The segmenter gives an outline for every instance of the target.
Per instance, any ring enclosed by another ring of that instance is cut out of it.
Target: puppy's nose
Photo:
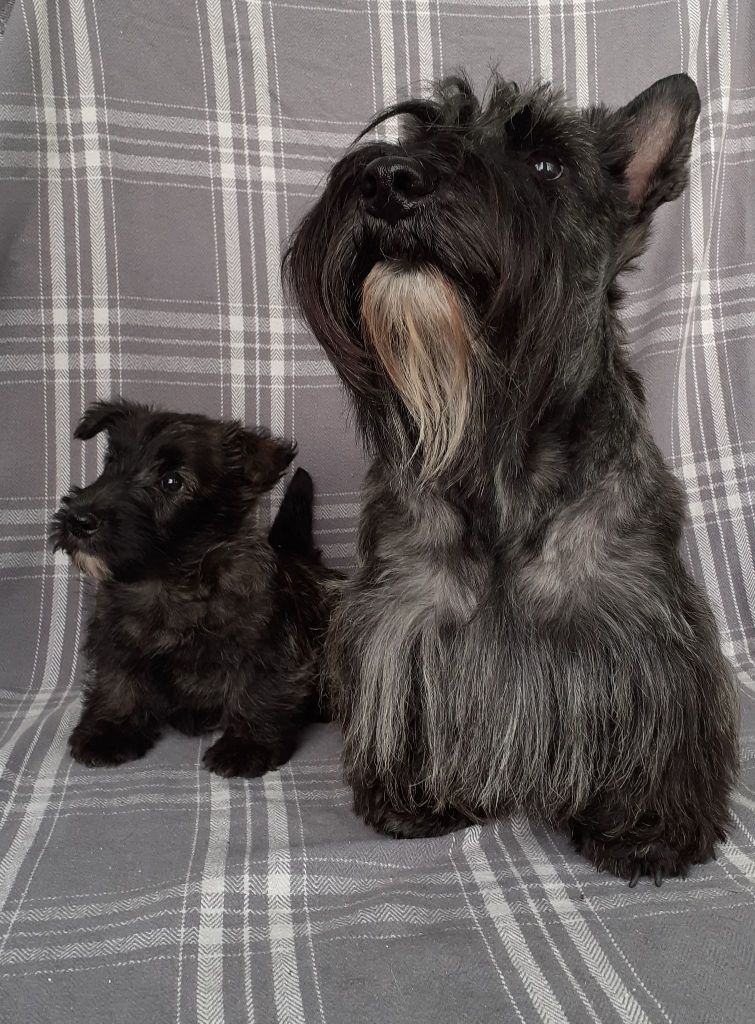
[[[386,156],[374,159],[363,169],[360,181],[360,191],[367,210],[375,216],[392,222],[412,214],[422,200],[434,191],[434,182],[430,175],[417,160],[407,157]]]
[[[70,530],[76,536],[82,537],[89,536],[96,532],[100,525],[100,520],[96,515],[90,512],[69,510],[67,517],[67,523]]]

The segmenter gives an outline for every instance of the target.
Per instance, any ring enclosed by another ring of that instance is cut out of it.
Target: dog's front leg
[[[306,690],[302,693],[301,684],[293,685],[285,675],[274,678],[272,671],[263,686],[255,686],[253,680],[247,680],[245,685],[240,681],[235,692],[229,695],[223,734],[204,754],[203,763],[210,771],[225,777],[255,778],[276,769],[289,760],[296,748],[299,733],[307,717],[305,712],[311,702],[306,700]]]
[[[290,759],[296,747],[295,737],[277,736],[261,743],[255,729],[249,728],[245,723],[235,723],[225,729],[221,736],[206,752],[203,758],[204,766],[216,774],[226,777],[254,778],[276,769]]]
[[[229,724],[220,737],[204,754],[203,763],[210,771],[225,777],[255,778],[279,767],[290,759],[296,747],[296,734],[276,729],[262,736],[257,725],[238,720]]]
[[[70,751],[74,759],[88,766],[115,766],[141,757],[154,745],[160,734],[160,717],[147,685],[142,681],[121,670],[108,668],[96,670],[85,692],[82,715],[69,740]]]

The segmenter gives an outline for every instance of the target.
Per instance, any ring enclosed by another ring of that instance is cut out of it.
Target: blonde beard
[[[393,262],[380,262],[370,271],[363,284],[361,314],[365,334],[402,399],[417,428],[417,441],[414,454],[419,453],[422,461],[421,479],[435,479],[452,466],[464,438],[472,410],[473,384],[471,376],[472,354],[480,354],[477,331],[455,287],[435,268],[422,266],[409,268]]]
[[[105,580],[111,578],[111,573],[104,561],[96,556],[77,551],[72,554],[72,560],[76,567],[85,575],[99,581]]]

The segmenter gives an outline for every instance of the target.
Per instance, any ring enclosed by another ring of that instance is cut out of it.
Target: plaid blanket
[[[92,0],[0,0],[0,521],[0,1020],[88,1024],[111,1022],[481,1022],[748,1022],[755,1020],[755,689],[751,662],[755,600],[755,483],[753,170],[755,100],[752,5],[741,0],[213,0],[99,3]],[[340,775],[336,729],[314,729],[290,765],[253,783],[220,780],[198,767],[204,742],[170,735],[144,760],[117,770],[87,770],[71,762],[64,743],[78,712],[81,640],[87,594],[66,562],[45,547],[46,525],[63,490],[96,474],[96,451],[71,442],[71,429],[88,400],[113,393],[263,424],[296,438],[319,491],[318,537],[330,563],[349,565],[363,464],[333,371],[282,297],[278,268],[284,241],[332,163],[375,109],[461,63],[482,84],[492,62],[513,77],[552,79],[579,102],[622,102],[662,75],[684,68],[699,82],[703,105],[688,194],[663,211],[627,307],[634,363],[648,382],[654,432],[690,496],[686,557],[709,592],[742,684],[742,781],[733,801],[734,831],[715,862],[695,869],[689,880],[630,889],[573,855],[565,838],[520,818],[438,839],[397,843],[370,834],[352,814]]]

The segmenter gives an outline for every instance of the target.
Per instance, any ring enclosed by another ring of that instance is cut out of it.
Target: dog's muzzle
[[[101,520],[93,513],[89,511],[69,508],[65,518],[65,525],[72,536],[80,539],[84,539],[90,537],[97,532],[101,524]]]
[[[403,156],[386,156],[374,159],[363,169],[360,180],[360,190],[365,209],[374,216],[392,223],[413,214],[434,190],[435,181],[417,160]]]

